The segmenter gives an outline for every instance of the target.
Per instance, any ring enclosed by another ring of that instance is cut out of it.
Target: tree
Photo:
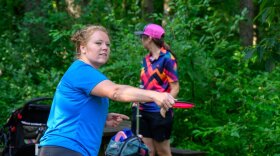
[[[170,15],[170,11],[171,9],[169,5],[170,1],[171,0],[164,0],[163,9],[163,16],[164,16],[162,21],[162,25],[165,26],[167,23],[168,18]]]
[[[149,22],[154,22],[152,17],[151,16],[154,12],[154,4],[153,2],[155,1],[147,0],[143,0],[142,3],[142,16],[144,20],[144,21]]]
[[[251,47],[249,47],[244,50],[246,53],[245,59],[251,59],[251,66],[253,69],[269,71],[270,72],[274,69],[276,68],[280,61],[280,29],[279,25],[280,17],[279,18],[280,10],[280,1],[274,0],[275,1],[267,0],[260,0],[262,1],[258,1],[258,13],[254,19],[257,28],[257,32],[258,44]]]
[[[71,15],[76,18],[79,18],[81,15],[81,6],[74,3],[76,1],[74,0],[65,0],[65,1],[67,5],[67,10],[69,13]]]
[[[254,34],[253,27],[254,9],[253,0],[240,0],[240,9],[242,10],[246,9],[247,11],[247,13],[244,20],[240,22],[239,28],[240,32],[241,45],[246,46],[251,46],[253,42],[253,32]]]

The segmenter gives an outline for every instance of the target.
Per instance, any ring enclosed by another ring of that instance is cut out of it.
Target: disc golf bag
[[[149,150],[148,148],[138,136],[134,135],[130,129],[122,129],[124,130],[120,131],[112,137],[107,147],[105,152],[105,156],[148,156]]]

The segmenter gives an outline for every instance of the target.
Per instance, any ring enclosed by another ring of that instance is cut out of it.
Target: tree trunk
[[[128,1],[124,0],[122,2],[122,17],[126,17],[127,15],[127,2]]]
[[[164,26],[168,23],[167,22],[169,16],[170,8],[169,4],[170,0],[164,0],[163,9],[163,17],[162,26]]]
[[[73,2],[75,2],[75,0],[65,0],[65,1],[67,5],[67,10],[69,14],[75,18],[79,18],[81,15],[81,7]]]
[[[153,2],[152,0],[143,0],[142,3],[142,16],[145,21],[149,22],[153,22],[153,18],[151,17],[150,17],[154,11]]]
[[[25,0],[24,2],[25,8],[24,6],[25,10],[24,12],[29,12],[35,9],[36,7],[37,6],[38,6],[40,2],[39,2],[35,0]]]
[[[253,36],[254,32],[253,27],[253,21],[254,13],[253,0],[240,0],[240,7],[241,11],[245,8],[247,8],[248,12],[245,17],[245,20],[241,21],[239,25],[240,33],[241,44],[244,46],[251,46],[253,43]]]

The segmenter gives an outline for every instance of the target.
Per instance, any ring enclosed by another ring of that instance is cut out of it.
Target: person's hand
[[[166,117],[166,112],[168,111],[164,108],[161,108],[160,111],[161,116],[164,118]]]
[[[109,113],[106,120],[106,126],[112,127],[116,127],[124,120],[128,120],[129,118],[129,117],[123,114],[113,113]]]
[[[137,107],[138,104],[139,106],[139,102],[133,102],[132,105],[132,107]]]
[[[164,108],[166,111],[170,110],[168,109],[173,107],[171,106],[175,103],[176,99],[174,98],[173,97],[171,94],[167,93],[159,93],[155,96],[154,101],[154,102],[162,108]]]

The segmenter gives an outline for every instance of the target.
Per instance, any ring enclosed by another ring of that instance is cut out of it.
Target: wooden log
[[[171,147],[171,150],[172,156],[204,156],[208,153],[201,151],[194,151],[190,150],[180,149],[173,147]]]

